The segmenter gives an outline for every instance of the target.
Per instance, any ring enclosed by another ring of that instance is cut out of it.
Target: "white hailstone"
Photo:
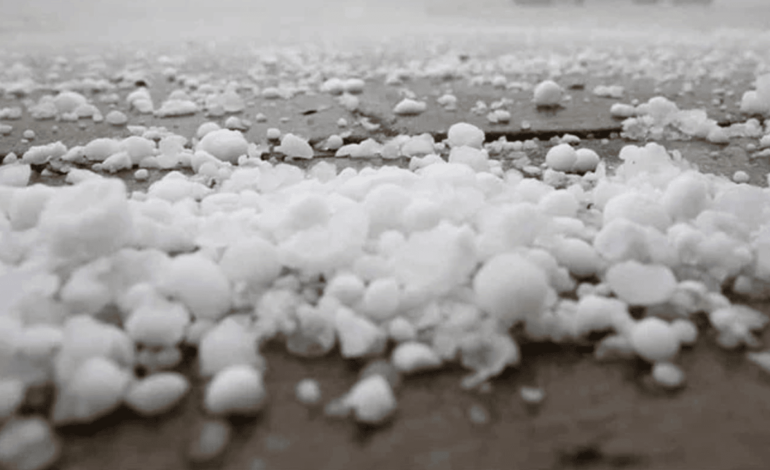
[[[668,361],[675,357],[679,350],[680,344],[676,333],[669,323],[655,317],[648,317],[636,323],[631,330],[630,335],[630,341],[637,355],[646,360],[653,363],[664,361]]]
[[[400,290],[396,279],[392,277],[386,277],[372,281],[366,288],[361,304],[362,311],[369,317],[379,322],[390,318],[395,314],[398,309],[400,301]]]
[[[652,377],[655,382],[662,387],[668,389],[674,389],[682,387],[685,382],[685,375],[681,368],[670,362],[661,361],[654,364],[652,370]]]
[[[345,406],[353,411],[355,419],[359,422],[370,425],[376,425],[385,422],[395,411],[397,407],[397,403],[396,398],[389,383],[386,378],[379,374],[373,374],[359,381],[353,387],[345,396],[343,400]]]
[[[61,114],[74,112],[79,107],[87,104],[87,98],[79,93],[71,91],[62,91],[52,100],[58,113]]]
[[[30,147],[21,157],[21,162],[24,163],[39,165],[47,163],[48,161],[58,159],[67,153],[67,147],[60,142],[50,144]]]
[[[230,113],[239,113],[245,109],[245,103],[242,97],[238,94],[236,90],[232,89],[228,89],[222,93],[219,97],[219,101],[223,108],[225,112]]]
[[[162,291],[185,304],[194,317],[216,320],[227,314],[231,304],[230,296],[231,292],[230,283],[220,267],[208,258],[200,254],[185,254],[174,257],[162,275],[159,283]]]
[[[229,422],[219,419],[207,419],[195,427],[193,438],[186,451],[187,458],[194,464],[204,464],[212,462],[223,454],[230,442],[232,434],[232,426]]]
[[[577,214],[579,208],[579,204],[576,198],[570,191],[564,190],[555,190],[557,191],[552,191],[542,197],[538,203],[538,208],[546,213],[554,216],[574,218]]]
[[[429,346],[419,342],[411,341],[399,344],[394,350],[391,357],[391,361],[398,371],[405,374],[410,374],[435,369],[441,366],[442,360],[440,356]]]
[[[580,299],[574,313],[574,322],[575,332],[581,336],[592,332],[596,332],[611,329],[621,332],[627,327],[632,325],[633,321],[628,311],[627,305],[620,300],[594,295],[587,295]]]
[[[105,117],[105,121],[110,124],[116,126],[123,126],[128,122],[128,118],[125,113],[118,110],[111,110]]]
[[[354,305],[363,297],[366,287],[362,279],[355,274],[344,272],[335,275],[327,284],[325,288],[325,294],[334,297],[342,303],[348,306]]]
[[[453,124],[449,129],[447,136],[450,147],[459,147],[464,146],[481,149],[485,139],[485,134],[483,130],[471,124],[462,122]]]
[[[482,172],[489,171],[490,166],[489,157],[485,150],[464,146],[457,147],[452,147],[447,162],[467,165],[478,172]]]
[[[257,350],[256,337],[237,321],[228,317],[203,335],[198,346],[199,368],[199,375],[206,377],[211,376],[228,367],[235,365],[246,365],[259,368],[264,366],[263,360]]]
[[[265,406],[268,397],[261,372],[248,365],[233,365],[218,372],[205,390],[204,404],[206,411],[214,415],[252,415],[258,413]]]
[[[296,158],[309,159],[313,158],[314,152],[308,141],[288,132],[282,137],[280,146],[275,148],[275,151],[283,154],[291,158]]]
[[[555,107],[560,105],[562,101],[564,93],[563,88],[556,83],[550,80],[545,80],[537,85],[534,89],[534,102],[537,107]]]
[[[749,352],[746,354],[746,358],[753,363],[762,369],[765,373],[770,373],[770,351],[763,351],[761,352]]]
[[[193,101],[186,99],[168,99],[162,103],[161,108],[155,111],[155,115],[162,118],[169,117],[176,117],[193,115],[199,111],[198,105]]]
[[[295,390],[296,399],[302,404],[308,406],[314,406],[321,402],[322,394],[318,381],[307,378],[309,379],[304,379],[297,383]]]
[[[662,204],[645,195],[639,193],[635,191],[630,191],[621,194],[610,199],[605,206],[603,214],[603,221],[605,225],[617,218],[623,218],[637,223],[641,225],[653,227],[662,232],[665,233],[672,224],[672,220]]]
[[[415,340],[417,337],[417,331],[413,324],[403,317],[396,317],[391,320],[388,326],[388,331],[390,338],[397,342],[403,342]]]
[[[551,251],[554,256],[561,265],[568,269],[570,273],[579,278],[583,278],[593,276],[599,274],[602,266],[602,260],[595,248],[584,241],[576,238],[564,238],[553,247]]]
[[[343,138],[338,135],[330,135],[326,141],[325,148],[332,151],[336,151],[344,145]]]
[[[97,356],[88,359],[60,386],[52,413],[52,422],[57,425],[84,423],[91,422],[114,411],[121,403],[132,378],[130,373],[122,369],[114,362],[106,358]]]
[[[531,405],[538,405],[544,401],[545,397],[545,391],[541,388],[535,387],[524,386],[520,388],[520,395],[522,399],[526,404]]]
[[[11,223],[11,227],[15,230],[26,230],[31,228],[38,224],[40,214],[51,197],[55,194],[55,190],[49,186],[37,185],[32,185],[14,192],[13,196],[6,207],[6,213]]]
[[[161,372],[149,376],[133,383],[129,388],[125,397],[125,402],[131,409],[144,416],[154,416],[162,414],[168,411],[178,404],[181,399],[190,391],[190,383],[184,375],[176,372]]]
[[[693,345],[697,341],[698,333],[698,328],[692,321],[684,319],[677,319],[672,322],[671,326],[679,340],[680,344],[685,345]]]
[[[235,242],[228,246],[221,257],[219,264],[225,275],[232,282],[244,282],[248,285],[255,286],[267,286],[279,277],[283,267],[279,259],[278,251],[275,245],[260,237],[252,237]]]
[[[41,417],[26,417],[13,419],[0,428],[0,467],[9,470],[45,470],[53,466],[60,457],[62,448],[61,444],[48,422]]]
[[[661,203],[673,220],[678,221],[690,220],[698,216],[703,210],[707,209],[711,201],[708,183],[704,175],[694,172],[687,172],[678,176],[668,184],[661,198]]]
[[[393,110],[394,114],[398,115],[407,116],[411,116],[418,115],[426,111],[428,105],[424,102],[418,101],[407,98],[405,98],[396,105]]]
[[[346,83],[342,80],[338,78],[334,77],[326,80],[321,86],[321,91],[334,95],[338,95],[342,94],[345,90]]]
[[[570,144],[560,144],[550,148],[546,155],[545,160],[548,167],[556,171],[568,172],[572,170],[577,160],[577,152]]]
[[[364,91],[365,84],[364,80],[356,78],[351,78],[343,81],[344,92],[354,94],[358,94]]]
[[[277,140],[281,138],[281,133],[280,129],[276,128],[268,128],[266,132],[266,135],[267,139],[272,140]]]
[[[262,97],[266,99],[277,99],[282,97],[281,91],[278,88],[274,87],[268,87],[264,89],[263,89],[261,93]]]
[[[664,303],[672,297],[676,289],[677,281],[671,269],[662,265],[649,265],[640,263],[634,260],[631,260],[616,264],[609,268],[606,274],[606,281],[617,296],[631,305],[646,306]]]
[[[221,129],[218,123],[212,122],[205,122],[199,126],[196,132],[196,137],[201,140],[206,135],[211,132],[216,131]]]
[[[174,346],[183,340],[186,329],[190,323],[190,315],[183,305],[173,302],[161,302],[157,303],[147,303],[134,310],[128,317],[124,325],[125,330],[134,342],[147,346],[154,347]]]
[[[99,138],[89,142],[83,149],[83,153],[86,158],[91,161],[103,161],[113,154],[120,151],[120,145],[118,141],[108,138]]]
[[[386,336],[382,330],[370,320],[357,314],[350,309],[345,307],[340,307],[336,313],[335,320],[335,329],[340,343],[341,355],[345,358],[355,358],[378,354],[382,352],[386,345]]]
[[[0,166],[0,185],[11,187],[23,187],[27,186],[30,180],[32,170],[30,164],[21,164],[15,163],[13,164]]]
[[[239,157],[247,154],[248,148],[248,143],[241,132],[227,129],[219,129],[206,133],[196,146],[196,150],[202,150],[215,157],[220,160],[236,164]]]
[[[627,118],[636,117],[637,113],[636,107],[628,104],[619,103],[615,103],[611,106],[610,111],[611,115],[616,118]]]
[[[144,181],[148,179],[149,177],[149,173],[147,169],[143,168],[139,169],[134,172],[134,178],[138,181]]]
[[[99,164],[101,171],[105,171],[110,173],[114,173],[118,171],[129,169],[133,166],[132,160],[128,153],[122,151],[112,155]]]
[[[582,148],[577,150],[576,151],[576,159],[571,171],[578,173],[583,173],[595,171],[600,162],[600,157],[594,150],[586,148]]]
[[[25,383],[21,379],[11,378],[0,378],[0,423],[12,417],[16,412],[23,402],[25,397],[26,387]]]
[[[473,287],[479,307],[495,317],[508,327],[528,317],[539,315],[544,309],[550,288],[547,275],[540,267],[517,254],[505,253],[490,258],[478,271],[473,280]]]
[[[747,183],[751,180],[749,174],[744,171],[739,170],[739,171],[734,172],[732,179],[735,183]]]
[[[5,136],[7,136],[11,134],[13,130],[13,126],[6,124],[0,124],[0,135]]]
[[[60,327],[46,324],[38,324],[36,325],[31,325],[25,328],[19,339],[18,352],[29,358],[36,360],[50,360],[60,349],[64,340],[64,334]]]
[[[712,143],[723,144],[729,143],[730,135],[726,128],[715,126],[709,131],[707,136],[707,140]]]
[[[58,189],[56,197],[51,199],[41,213],[38,226],[53,255],[62,259],[81,260],[93,259],[110,254],[128,243],[132,236],[133,222],[126,196],[126,186],[120,179],[88,179],[75,186]]]
[[[140,136],[131,136],[122,140],[119,144],[119,148],[130,156],[131,160],[134,164],[138,164],[143,159],[154,154],[156,147],[155,142]]]

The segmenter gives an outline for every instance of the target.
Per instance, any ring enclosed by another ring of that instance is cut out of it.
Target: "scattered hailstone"
[[[295,390],[295,394],[298,401],[302,404],[308,406],[317,405],[321,400],[322,396],[320,387],[317,381],[310,379],[304,379],[297,383]]]
[[[646,306],[664,303],[672,297],[676,289],[677,283],[676,278],[669,267],[661,265],[646,265],[633,260],[612,265],[606,273],[607,282],[617,296],[631,305]]]
[[[171,117],[176,117],[193,115],[199,111],[198,105],[193,101],[185,99],[170,99],[162,103],[161,108],[155,111],[155,115],[162,118]]]
[[[542,403],[545,398],[545,391],[541,388],[535,387],[524,386],[520,388],[520,395],[522,399],[526,404],[531,405],[538,405]]]
[[[537,107],[555,107],[560,106],[563,98],[564,92],[563,88],[553,81],[547,80],[538,84],[534,89],[534,102]]]
[[[131,381],[131,375],[112,361],[103,357],[92,357],[84,362],[67,381],[60,385],[52,413],[52,422],[57,425],[84,423],[91,422],[114,411],[120,404]]]
[[[616,118],[623,119],[635,117],[637,113],[636,107],[631,105],[620,103],[615,103],[611,106],[610,111],[611,115]]]
[[[206,390],[204,400],[204,404],[206,411],[214,415],[252,415],[259,412],[265,405],[267,401],[267,391],[264,385],[262,374],[251,366],[245,365],[236,365],[225,368],[216,374]]]
[[[11,470],[44,470],[53,466],[60,457],[62,448],[61,444],[48,422],[40,417],[27,417],[13,419],[4,424],[0,430],[0,467]]]
[[[545,161],[549,168],[558,171],[567,172],[572,170],[577,161],[577,152],[571,145],[564,143],[553,147],[546,153]]]
[[[427,108],[427,104],[424,102],[414,100],[407,98],[405,98],[396,105],[393,110],[394,114],[404,116],[411,116],[418,115],[424,112]]]
[[[456,123],[451,126],[448,131],[447,137],[450,147],[461,147],[463,146],[481,149],[485,139],[485,134],[483,130],[471,124],[465,123]]]
[[[312,159],[314,155],[314,152],[308,141],[288,132],[282,137],[280,145],[274,149],[275,151],[281,153],[290,158]]]
[[[734,182],[739,184],[743,183],[747,183],[750,181],[750,177],[748,173],[744,171],[738,170],[740,171],[737,171],[733,174],[732,179]]]
[[[674,389],[682,387],[685,382],[685,373],[676,365],[669,362],[657,362],[653,365],[652,372],[652,379],[660,386],[667,389]]]
[[[389,383],[382,375],[374,374],[363,379],[354,385],[352,389],[346,395],[343,400],[344,405],[349,409],[353,411],[354,416],[357,421],[364,424],[375,425],[381,424],[390,418],[397,408],[397,400]]]
[[[128,123],[128,118],[125,113],[117,110],[111,110],[105,117],[105,121],[110,124],[116,126],[122,126]]]
[[[274,128],[268,128],[266,132],[266,136],[268,140],[279,140],[281,137],[281,133],[280,129]]]
[[[162,372],[151,375],[132,384],[126,393],[125,402],[131,409],[144,416],[154,416],[165,413],[174,407],[188,392],[190,388],[190,383],[184,375],[176,372]]]
[[[397,346],[393,352],[391,360],[396,369],[401,373],[408,374],[435,369],[441,366],[442,360],[436,352],[430,346],[417,342],[404,342]]]
[[[600,162],[600,157],[594,150],[586,148],[583,148],[576,150],[576,159],[572,169],[573,172],[582,173],[592,172],[596,170]]]
[[[237,163],[240,156],[248,154],[248,143],[241,132],[227,129],[219,129],[206,133],[196,146],[196,150],[202,150],[215,157],[220,160],[232,163]]]
[[[384,350],[387,338],[383,331],[375,324],[370,320],[357,314],[349,308],[342,307],[336,312],[335,323],[335,327],[340,344],[341,354],[343,358],[353,358],[379,354]]]
[[[630,333],[630,337],[631,343],[636,353],[645,360],[655,363],[664,361],[668,361],[675,357],[679,350],[680,345],[679,340],[675,331],[670,324],[656,317],[649,317],[640,321],[634,325]]]

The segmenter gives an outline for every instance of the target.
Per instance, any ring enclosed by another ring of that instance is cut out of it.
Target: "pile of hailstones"
[[[236,165],[221,161],[213,189],[208,174],[188,176],[171,171],[143,192],[128,193],[122,180],[92,175],[68,187],[0,186],[0,290],[0,467],[38,469],[50,465],[61,451],[53,427],[91,422],[123,406],[149,417],[173,409],[190,390],[190,378],[176,371],[185,345],[197,348],[198,373],[206,382],[203,407],[213,417],[256,414],[269,403],[264,377],[269,372],[259,347],[277,338],[296,356],[318,357],[338,347],[343,358],[379,359],[380,368],[361,377],[344,396],[326,401],[326,413],[373,425],[387,421],[398,408],[393,378],[459,363],[469,371],[461,386],[473,390],[520,361],[519,346],[509,330],[519,325],[528,341],[583,342],[593,332],[607,333],[594,345],[597,360],[639,357],[651,363],[653,381],[666,389],[683,386],[686,374],[676,363],[680,348],[694,344],[699,332],[691,316],[705,312],[723,348],[761,347],[755,333],[768,322],[761,312],[729,301],[723,288],[759,300],[770,296],[770,191],[700,172],[656,143],[622,148],[619,168],[609,173],[602,161],[591,171],[573,172],[579,153],[565,143],[550,149],[541,179],[525,178],[518,170],[503,171],[483,150],[484,132],[464,122],[451,127],[446,144],[471,158],[473,164],[447,161],[436,155],[411,158],[409,169],[391,167],[338,170],[326,161],[307,169],[242,156]],[[54,384],[55,399],[46,417],[19,414],[28,390]],[[320,384],[307,377],[297,385],[297,400],[308,405],[322,403]],[[748,358],[768,366],[767,353],[751,352]]]

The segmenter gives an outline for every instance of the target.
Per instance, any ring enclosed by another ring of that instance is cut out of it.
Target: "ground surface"
[[[225,457],[210,468],[255,470],[260,469],[549,469],[591,468],[758,470],[770,467],[768,414],[770,410],[770,382],[738,352],[723,352],[706,333],[697,346],[679,359],[688,377],[688,387],[676,394],[660,393],[646,383],[649,367],[635,362],[596,364],[588,350],[524,345],[522,366],[495,380],[488,394],[461,392],[459,370],[409,378],[400,389],[398,414],[393,423],[375,432],[325,418],[319,410],[307,410],[294,402],[293,385],[310,376],[320,380],[326,399],[341,395],[355,380],[361,364],[347,364],[335,356],[311,361],[294,359],[277,347],[268,350],[270,407],[258,420],[235,423],[236,434]],[[44,2],[36,0],[4,6],[0,29],[5,65],[19,61],[42,67],[57,54],[82,59],[87,53],[101,55],[117,71],[123,63],[156,72],[157,50],[196,52],[178,68],[184,73],[239,79],[264,55],[247,53],[254,44],[302,44],[320,38],[353,50],[384,41],[393,46],[382,55],[361,53],[346,60],[364,73],[389,60],[418,55],[467,52],[470,60],[504,50],[549,56],[579,36],[590,44],[618,41],[612,53],[633,63],[633,53],[660,46],[649,38],[658,35],[664,51],[686,31],[710,31],[725,26],[723,37],[739,44],[751,33],[760,47],[770,21],[765,7],[749,4],[733,9],[721,1],[711,9],[641,8],[615,2],[588,2],[586,9],[539,10],[513,8],[502,0],[430,2],[411,7],[337,1],[306,5],[283,2],[281,6],[225,0],[218,2]],[[467,121],[482,126],[490,136],[504,135],[511,140],[574,133],[611,162],[625,141],[617,136],[621,123],[608,115],[612,100],[591,96],[595,84],[623,84],[627,90],[623,102],[663,94],[675,100],[682,109],[702,107],[723,124],[741,119],[735,104],[759,68],[767,67],[767,55],[743,62],[729,51],[717,52],[714,67],[733,67],[719,84],[701,80],[693,93],[678,95],[682,81],[668,80],[658,91],[644,77],[633,79],[622,71],[600,77],[591,72],[561,78],[584,86],[569,91],[573,101],[560,112],[538,112],[529,101],[530,92],[504,92],[512,99],[510,124],[491,124],[466,110],[477,100],[491,101],[505,94],[489,85],[469,87],[463,79],[421,78],[407,84],[419,97],[434,97],[449,88],[458,96],[460,112],[448,113],[434,106],[424,116],[404,119],[391,115],[400,92],[377,79],[368,80],[359,114],[347,113],[328,95],[303,96],[287,101],[265,101],[253,96],[243,116],[264,112],[269,121],[255,124],[245,133],[249,141],[263,141],[267,127],[278,127],[318,141],[340,130],[336,123],[340,116],[354,122],[364,116],[382,126],[374,132],[352,125],[350,140],[427,132],[440,138],[452,122]],[[124,411],[90,427],[62,430],[66,450],[59,467],[64,470],[185,468],[184,451],[201,417],[199,386],[176,412],[156,420],[141,420]],[[58,123],[58,133],[52,133],[52,122],[34,121],[25,114],[9,136],[0,138],[0,155],[23,152],[29,145],[59,140],[68,145],[83,144],[96,137],[130,135],[124,127]],[[702,141],[666,142],[705,170],[730,175],[737,170],[749,171],[753,183],[766,185],[768,159],[750,159],[743,140],[719,147]],[[206,119],[201,113],[193,117],[166,119],[130,115],[130,124],[161,125],[188,137]],[[547,399],[538,410],[527,409],[517,394],[523,384],[544,387]],[[159,103],[173,86],[154,74],[151,89]],[[533,82],[548,75],[547,65],[515,74],[517,79]],[[712,103],[714,88],[726,86],[736,92],[722,107]],[[473,424],[468,413],[480,405],[490,416],[487,424]],[[439,37],[447,39],[445,49],[414,52]],[[24,129],[33,129],[38,137],[31,143],[19,140]],[[8,95],[0,97],[0,109],[19,101]],[[39,180],[59,185],[62,178],[35,176]],[[689,64],[688,57],[673,55],[667,60]],[[706,40],[700,49],[705,55],[713,49]],[[106,38],[103,45],[92,44],[96,38]],[[133,185],[130,174],[120,175]],[[307,16],[321,19],[309,24]]]

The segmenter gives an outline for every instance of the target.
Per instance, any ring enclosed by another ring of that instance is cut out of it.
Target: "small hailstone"
[[[337,121],[337,126],[340,127],[347,127],[348,125],[348,123],[346,119],[344,118],[339,118]]]
[[[691,345],[696,342],[698,335],[698,330],[696,325],[692,321],[683,319],[678,319],[673,321],[671,325],[681,344],[684,345]]]
[[[417,115],[423,113],[427,108],[427,103],[418,101],[407,98],[405,98],[396,105],[393,110],[394,114],[406,116],[411,115]]]
[[[462,122],[453,124],[448,131],[447,137],[450,147],[460,147],[464,146],[481,149],[485,139],[485,134],[483,130],[471,124]]]
[[[578,173],[592,172],[596,169],[600,161],[599,155],[591,149],[585,148],[581,148],[576,151],[576,159],[573,166],[572,171]]]
[[[243,155],[247,155],[248,147],[248,143],[241,132],[228,129],[218,129],[206,133],[196,146],[196,150],[202,150],[220,160],[232,163],[237,163],[239,157]]]
[[[204,400],[206,411],[215,415],[230,415],[234,414],[245,415],[251,415],[257,413],[265,406],[267,399],[267,391],[264,385],[262,374],[251,366],[245,365],[234,365],[218,372],[206,389]]]
[[[534,90],[534,102],[537,107],[555,107],[560,105],[563,97],[564,92],[563,88],[556,83],[550,80],[546,80],[537,85]]]
[[[267,121],[267,116],[262,113],[257,113],[254,118],[256,123],[263,123]]]
[[[190,321],[190,313],[179,303],[164,302],[157,305],[149,303],[138,308],[129,315],[124,326],[126,331],[133,341],[148,346],[174,346],[180,342]]]
[[[190,389],[190,383],[184,375],[174,372],[161,372],[147,377],[132,384],[126,393],[125,402],[130,408],[144,416],[155,416],[166,412],[175,406]]]
[[[124,125],[128,122],[128,118],[125,113],[117,110],[111,110],[105,117],[105,121],[110,124],[116,126],[120,126]]]
[[[740,171],[736,171],[733,175],[732,178],[735,183],[748,183],[750,180],[750,176],[744,171],[738,170]]]
[[[425,344],[417,342],[405,342],[397,346],[393,352],[391,360],[397,370],[402,373],[409,374],[438,368],[442,364],[442,360],[432,348]]]
[[[164,272],[160,284],[161,290],[184,304],[195,318],[203,318],[215,320],[226,314],[231,305],[230,294],[230,284],[219,266],[205,256],[198,254],[183,254],[175,257],[169,265],[168,270]]]
[[[358,302],[362,297],[365,291],[365,285],[362,279],[354,273],[341,273],[334,276],[326,285],[325,293],[337,299],[345,305],[351,306]]]
[[[577,151],[570,145],[565,143],[554,146],[546,153],[545,161],[549,168],[554,169],[552,170],[567,172],[572,170],[577,160]]]
[[[344,143],[342,138],[338,135],[331,135],[326,141],[325,148],[332,151],[337,150],[342,147]]]
[[[370,320],[355,313],[348,308],[342,307],[337,311],[335,319],[335,327],[340,344],[341,354],[344,358],[348,358],[361,357],[379,353],[384,350],[386,342],[386,336],[380,328]]]
[[[214,460],[222,454],[230,442],[232,433],[232,427],[228,422],[221,420],[207,420],[195,428],[193,439],[187,450],[187,457],[194,463],[205,463]]]
[[[261,93],[262,97],[266,99],[277,99],[282,97],[281,93],[279,89],[275,87],[268,87],[264,89],[263,89]]]
[[[295,390],[295,394],[298,401],[304,405],[309,406],[317,405],[321,401],[322,395],[318,382],[312,379],[304,379],[297,383]]]
[[[274,150],[285,155],[288,157],[295,158],[310,159],[314,157],[314,152],[308,141],[287,132],[281,139],[281,144]]]
[[[676,365],[669,362],[657,362],[653,365],[652,372],[652,377],[655,382],[662,387],[669,389],[673,389],[681,387],[685,381],[685,373]]]
[[[48,422],[40,417],[28,417],[14,419],[6,423],[0,430],[0,467],[9,470],[44,470],[53,466],[60,457],[62,448],[61,444]]]
[[[400,387],[402,379],[400,372],[396,368],[390,361],[383,359],[375,359],[359,371],[359,380],[362,380],[373,375],[378,375],[384,377],[394,391]]]
[[[531,405],[539,405],[543,401],[545,397],[545,393],[542,388],[534,387],[524,386],[520,388],[520,395],[522,399],[526,404]]]
[[[630,335],[630,339],[635,351],[639,356],[652,363],[671,360],[678,352],[680,344],[675,331],[666,321],[651,316],[640,321],[633,326]]]
[[[200,341],[198,348],[200,375],[204,377],[208,377],[234,365],[246,365],[259,368],[263,365],[263,361],[256,348],[255,339],[251,332],[232,318],[227,318],[206,333]]]
[[[365,424],[374,425],[380,424],[387,420],[395,411],[397,407],[397,403],[396,398],[387,380],[383,376],[376,374],[363,379],[353,386],[353,387],[344,398],[344,403],[348,408],[352,410],[357,421]]]
[[[22,135],[23,138],[28,140],[32,140],[34,139],[36,135],[34,131],[30,129],[28,129],[24,131]]]
[[[365,85],[364,80],[355,78],[351,78],[344,81],[343,83],[344,91],[348,93],[354,94],[358,94],[363,92]]]
[[[149,177],[149,171],[146,169],[142,168],[137,170],[134,174],[134,178],[138,181],[144,181],[148,179]]]
[[[669,267],[662,265],[646,265],[633,260],[612,265],[606,273],[606,281],[618,297],[631,305],[646,306],[664,303],[672,297],[676,289],[677,283],[676,278]]]
[[[60,387],[52,413],[52,422],[58,425],[90,422],[108,414],[119,406],[131,381],[131,375],[120,368],[112,361],[103,357],[92,357],[84,362],[66,382]]]
[[[378,321],[386,320],[392,317],[398,309],[400,292],[398,284],[395,278],[390,277],[373,280],[365,290],[361,305],[361,309],[368,317]]]
[[[333,77],[326,80],[321,86],[321,91],[326,92],[333,95],[338,95],[342,94],[345,90],[346,86],[346,82],[336,77]]]
[[[402,317],[396,317],[389,322],[389,334],[392,339],[397,342],[402,342],[414,340],[417,336],[416,328],[406,319]]]
[[[277,140],[281,138],[281,133],[280,129],[274,128],[268,128],[266,132],[266,136],[268,140]]]

